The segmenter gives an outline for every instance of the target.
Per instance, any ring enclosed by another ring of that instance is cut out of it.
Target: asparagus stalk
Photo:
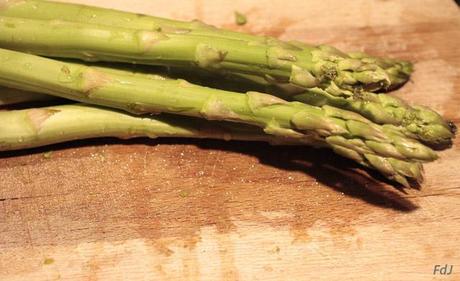
[[[315,70],[320,75],[331,76],[320,67],[316,66],[315,60],[321,60],[320,64],[327,63],[319,57],[315,58],[299,53],[299,59],[295,55],[296,50],[289,46],[268,48],[264,45],[255,44],[249,45],[247,42],[199,35],[180,34],[161,31],[150,31],[63,21],[36,20],[22,18],[0,17],[0,43],[3,47],[26,51],[48,56],[55,56],[77,58],[92,61],[111,61],[130,62],[174,66],[197,66],[208,69],[220,69],[238,72],[277,76],[283,77],[287,79],[291,77],[293,62],[298,64],[294,70],[291,81],[298,83],[318,84],[309,71],[304,72],[304,68]],[[384,73],[365,72],[366,79],[378,76],[385,76]]]
[[[175,115],[144,116],[140,117],[120,111],[86,104],[73,104],[18,110],[0,111],[0,151],[25,149],[74,140],[103,137],[115,137],[125,139],[139,137],[147,137],[151,138],[162,137],[183,137],[234,140],[264,141],[273,144],[297,144],[293,141],[265,134],[260,128],[249,126],[236,126],[231,123],[212,121],[205,121],[194,118],[187,118]],[[418,170],[419,165],[408,162],[406,165],[415,171]]]
[[[386,95],[379,95],[365,91],[351,91],[338,87],[346,80],[353,80],[358,77],[372,84],[375,77],[380,75],[377,68],[363,65],[359,60],[345,58],[330,48],[313,51],[308,55],[303,51],[296,50],[291,47],[269,47],[240,41],[204,36],[129,29],[116,27],[61,21],[38,20],[4,17],[0,17],[0,46],[51,56],[66,57],[74,57],[89,60],[122,61],[188,67],[196,65],[218,71],[225,69],[229,72],[264,75],[289,77],[289,81],[310,89],[305,92],[293,95],[291,99],[318,105],[328,104],[357,112],[379,124],[392,124],[400,127],[402,132],[408,136],[420,139],[428,144],[439,145],[450,144],[453,137],[453,130],[441,116],[428,108],[417,106],[411,107],[400,99]],[[332,81],[321,81],[313,76],[329,77],[336,66],[344,70]],[[362,67],[367,70],[359,72],[349,72],[350,69],[356,70]]]
[[[11,1],[5,0],[0,0],[4,2],[4,7],[0,11],[0,15],[47,20],[62,20],[135,29],[153,31],[167,31],[175,33],[182,33],[243,41],[250,45],[268,45],[276,54],[290,56],[283,48],[294,49],[306,54],[306,58],[325,57],[332,57],[337,56],[354,59],[350,63],[359,66],[354,69],[350,68],[349,60],[339,60],[337,68],[332,67],[330,72],[362,72],[350,80],[353,75],[348,73],[342,75],[348,79],[335,79],[338,85],[347,89],[352,89],[357,86],[376,91],[394,88],[398,87],[406,82],[412,70],[412,65],[408,62],[389,59],[375,58],[362,53],[354,53],[347,55],[329,46],[315,46],[299,42],[285,42],[269,37],[252,35],[223,29],[219,29],[196,20],[189,22],[180,21],[120,11],[67,3],[60,3],[36,0]],[[348,69],[343,69],[343,65],[348,65]],[[372,68],[377,74],[372,75]],[[320,62],[317,67],[323,67]],[[331,67],[330,63],[324,67]]]
[[[125,71],[94,67],[57,61],[28,54],[8,50],[0,49],[0,85],[35,91],[88,103],[108,106],[139,114],[164,112],[216,120],[222,120],[245,123],[263,128],[266,133],[294,139],[305,144],[320,143],[331,148],[337,153],[354,160],[363,165],[376,169],[389,178],[399,182],[404,185],[409,185],[406,178],[417,178],[416,174],[401,167],[396,159],[407,161],[431,161],[438,158],[434,151],[414,140],[406,138],[400,133],[390,128],[377,125],[357,114],[328,106],[316,107],[296,102],[288,102],[270,95],[254,92],[243,94],[197,86],[182,80],[174,80],[141,74],[129,75]]]
[[[153,138],[162,137],[178,137],[235,140],[264,141],[273,144],[299,144],[287,139],[267,135],[260,129],[247,126],[236,126],[230,123],[211,121],[204,121],[194,118],[186,118],[175,115],[165,115],[141,117],[119,111],[91,105],[81,104],[73,104],[39,108],[5,111],[0,111],[0,151],[14,150],[30,148],[76,140],[103,137],[114,137],[124,139],[143,137]],[[417,162],[411,162],[393,159],[400,169],[410,171],[416,179],[421,180],[423,172],[422,165]]]
[[[258,75],[274,81],[288,82],[303,88],[311,88],[332,81],[344,88],[348,85],[370,88],[390,85],[391,80],[386,72],[371,60],[351,58],[331,47],[321,46],[309,50],[275,41],[266,44],[181,32],[140,30],[127,28],[65,21],[24,19],[26,18],[0,17],[0,42],[1,46],[49,56],[70,57],[93,61],[115,61],[174,66],[195,66],[213,71],[245,73]]]

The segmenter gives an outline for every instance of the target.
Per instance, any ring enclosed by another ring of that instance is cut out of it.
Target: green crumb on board
[[[50,159],[52,155],[53,152],[52,151],[48,151],[48,152],[43,153],[43,157],[46,159]]]
[[[43,263],[46,265],[50,265],[50,264],[54,263],[54,259],[52,258],[45,258]]]
[[[245,25],[247,22],[247,17],[243,14],[237,11],[234,12],[235,17],[235,21],[237,25]]]
[[[180,197],[185,198],[189,196],[189,192],[184,190],[180,192],[179,195]]]

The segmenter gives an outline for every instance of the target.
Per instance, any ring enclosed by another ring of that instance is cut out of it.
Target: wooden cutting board
[[[460,280],[460,157],[459,140],[452,149],[442,152],[440,161],[426,165],[426,180],[421,191],[402,192],[369,176],[351,162],[337,157],[328,151],[318,151],[306,148],[284,148],[255,143],[179,140],[85,141],[22,152],[0,154],[0,280],[401,280]],[[409,100],[433,107],[455,122],[460,121],[460,11],[451,0],[366,1],[224,0],[130,0],[82,0],[78,2],[181,19],[198,19],[227,28],[311,42],[332,44],[344,50],[362,50],[373,54],[399,57],[416,61],[416,70],[410,82],[395,94]],[[241,27],[235,25],[232,13],[236,10],[248,15],[248,25]],[[452,267],[451,275],[433,274],[436,265]]]

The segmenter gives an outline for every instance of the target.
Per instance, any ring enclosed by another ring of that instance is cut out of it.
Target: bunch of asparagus
[[[407,81],[413,68],[409,62],[374,57],[361,53],[344,53],[330,46],[315,46],[297,42],[286,42],[273,38],[240,33],[216,28],[197,21],[184,22],[93,7],[36,0],[11,1],[3,0],[0,5],[0,86],[9,87],[0,91],[0,105],[59,97],[79,103],[0,112],[0,150],[22,149],[78,139],[108,136],[127,138],[142,136],[151,137],[167,136],[265,141],[275,144],[306,145],[331,148],[338,154],[378,171],[388,178],[405,186],[422,181],[422,163],[435,160],[438,156],[429,146],[449,145],[454,137],[454,127],[431,109],[420,106],[412,106],[402,100],[380,92],[398,88]],[[243,93],[194,84],[182,79],[175,79],[156,72],[138,71],[128,68],[128,65],[153,65],[179,69],[183,73],[215,75],[238,82],[246,81],[248,91]],[[94,62],[125,63],[125,67],[101,65]],[[271,94],[253,91],[261,88],[269,90]]]

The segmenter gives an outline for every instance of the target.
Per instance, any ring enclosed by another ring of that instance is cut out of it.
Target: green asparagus
[[[378,74],[374,68],[359,72],[351,72],[347,70],[360,68],[362,64],[354,59],[342,58],[340,54],[330,48],[322,47],[308,55],[304,52],[299,52],[288,46],[284,48],[274,47],[267,48],[262,45],[248,45],[247,42],[199,35],[192,35],[129,29],[124,28],[62,21],[36,20],[6,17],[0,17],[0,46],[51,56],[76,57],[88,60],[123,61],[186,67],[195,65],[220,71],[224,69],[230,72],[250,74],[255,70],[258,75],[289,76],[289,80],[310,89],[300,94],[293,94],[292,99],[315,105],[327,104],[358,112],[378,124],[392,124],[399,127],[408,136],[417,138],[431,145],[441,145],[450,144],[454,135],[450,126],[441,116],[428,108],[419,106],[411,107],[400,99],[386,95],[379,95],[365,91],[350,91],[339,87],[338,83],[342,85],[345,80],[354,79],[358,76],[365,80]],[[344,70],[332,81],[321,81],[313,76],[321,75],[331,76],[323,69],[327,65],[326,69],[332,69],[335,65]],[[334,62],[329,61],[332,57]],[[369,83],[373,84],[372,78]]]
[[[338,80],[371,83],[389,79],[383,70],[375,69],[366,69],[360,72],[350,72],[346,70],[361,67],[362,63],[343,58],[329,52],[329,50],[313,51],[309,54],[302,52],[292,46],[278,46],[268,47],[263,44],[253,44],[243,41],[199,35],[192,35],[181,33],[174,33],[163,31],[149,31],[65,21],[47,20],[39,20],[9,17],[0,17],[0,43],[2,47],[25,51],[47,56],[68,57],[77,58],[90,61],[114,61],[185,67],[197,66],[201,68],[272,76],[289,80],[295,84],[310,88],[319,85],[320,81],[314,76],[320,76],[326,79],[336,76]],[[344,71],[337,73],[336,64],[344,64]],[[329,62],[332,55],[337,62]]]
[[[389,95],[378,94],[365,91],[353,92],[339,88],[333,81],[328,84],[323,84],[322,88],[316,87],[306,90],[302,90],[294,89],[288,85],[279,84],[274,86],[265,82],[264,80],[257,76],[249,75],[235,74],[226,76],[231,80],[237,80],[248,81],[252,83],[249,88],[265,89],[264,91],[277,95],[285,99],[299,101],[316,106],[329,105],[356,112],[378,124],[386,124],[393,125],[404,134],[409,137],[417,139],[429,145],[437,147],[448,146],[452,144],[456,129],[452,122],[448,122],[436,112],[427,107],[418,105],[411,105],[396,97]]]
[[[376,125],[358,114],[328,106],[316,107],[297,102],[289,102],[269,95],[256,92],[249,92],[245,94],[213,89],[190,84],[184,80],[174,80],[141,74],[129,76],[125,71],[100,68],[58,61],[0,48],[0,85],[50,94],[78,101],[112,107],[139,114],[164,112],[189,116],[205,118],[211,120],[222,120],[245,123],[263,128],[266,133],[278,136],[290,138],[305,144],[320,143],[331,148],[337,153],[354,160],[363,165],[376,169],[389,178],[408,186],[407,178],[417,178],[416,174],[403,168],[393,160],[418,161],[431,161],[437,158],[435,152],[414,140],[406,138],[403,134],[389,127]]]
[[[208,138],[213,139],[263,141],[275,144],[298,144],[289,139],[283,139],[265,134],[256,128],[241,126],[236,126],[229,123],[212,121],[204,122],[195,118],[186,118],[175,115],[167,115],[140,117],[119,111],[100,107],[82,104],[74,104],[30,109],[7,111],[0,112],[0,151],[30,148],[69,141],[101,137],[115,137],[125,139],[140,137],[147,137],[151,138],[166,137]],[[421,163],[392,159],[399,169],[409,171],[417,180],[422,181],[423,170]]]
[[[187,118],[175,115],[145,116],[141,117],[132,115],[121,111],[91,105],[79,104],[73,104],[18,110],[0,111],[0,151],[14,150],[37,147],[52,144],[75,140],[102,137],[115,137],[125,139],[139,137],[147,137],[151,138],[162,137],[183,137],[234,140],[264,141],[273,144],[297,144],[293,140],[280,138],[265,134],[260,128],[249,126],[236,126],[231,123],[200,120],[196,118]],[[407,163],[416,172],[418,164]]]
[[[198,21],[186,22],[113,10],[67,3],[60,3],[36,0],[12,1],[0,0],[4,2],[3,9],[0,9],[0,15],[47,20],[62,20],[135,29],[138,30],[159,31],[228,39],[244,41],[249,45],[265,45],[267,49],[267,54],[275,59],[269,65],[273,67],[277,67],[276,59],[280,58],[282,64],[287,64],[293,56],[294,50],[304,53],[304,56],[298,55],[299,59],[317,60],[312,70],[307,68],[311,74],[326,78],[338,74],[334,82],[341,87],[348,89],[363,87],[373,91],[389,89],[398,87],[406,82],[412,70],[412,65],[408,62],[371,57],[363,53],[352,53],[347,55],[329,46],[315,46],[295,41],[291,42],[284,42],[274,38],[254,35],[216,28]],[[326,72],[313,70],[321,67],[328,68]],[[284,74],[285,79],[293,76]],[[331,58],[337,65],[330,63]],[[229,50],[223,49],[224,52]]]

